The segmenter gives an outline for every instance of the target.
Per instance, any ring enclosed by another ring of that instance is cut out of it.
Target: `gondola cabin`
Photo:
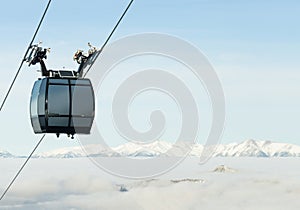
[[[32,127],[35,133],[54,133],[58,135],[63,133],[74,136],[75,133],[80,134],[89,134],[94,119],[95,111],[94,93],[93,90],[92,85],[89,79],[75,78],[55,78],[47,77],[36,81],[33,87],[30,102],[30,111]]]
[[[93,88],[90,80],[82,77],[81,67],[78,71],[56,70],[47,70],[43,59],[46,59],[47,50],[33,45],[33,49],[28,59],[29,65],[34,65],[39,62],[41,66],[42,77],[35,82],[32,90],[30,102],[30,112],[31,122],[34,133],[55,133],[58,138],[60,134],[66,134],[73,138],[74,134],[90,134],[91,128],[94,120],[95,112],[95,100]],[[88,57],[82,57],[84,55],[80,55],[81,57],[79,57],[82,62],[87,61]]]

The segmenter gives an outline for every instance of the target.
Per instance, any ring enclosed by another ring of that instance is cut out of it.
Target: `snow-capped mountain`
[[[87,156],[94,157],[109,157],[120,156],[118,153],[113,150],[110,149],[100,145],[89,145],[84,147],[75,147],[63,148],[47,152],[45,152],[32,156],[35,158],[68,158],[87,157]]]
[[[0,158],[10,158],[14,157],[12,154],[4,150],[1,150],[0,148]]]
[[[117,157],[121,156],[132,157],[144,157],[167,156],[184,156],[187,148],[192,146],[189,156],[200,156],[203,150],[203,145],[197,144],[198,145],[176,144],[175,147],[172,143],[160,141],[158,141],[148,144],[143,144],[127,143],[118,147],[110,148],[99,145],[93,145],[85,146],[84,150],[80,147],[64,148],[35,155],[35,157],[48,158],[65,158],[88,157],[86,156],[95,157]],[[213,157],[300,157],[300,146],[290,144],[270,142],[271,141],[260,141],[248,140],[240,143],[221,144],[216,146],[216,148]]]
[[[158,156],[168,151],[172,146],[172,144],[167,142],[159,141],[157,141],[150,144],[143,144],[127,143],[114,148],[112,149],[122,156],[138,157],[139,156],[149,157]]]
[[[241,143],[234,143],[226,145],[219,145],[216,151],[214,156],[231,157],[300,157],[300,146],[291,144],[279,143],[277,143],[269,141],[260,141],[248,140]]]

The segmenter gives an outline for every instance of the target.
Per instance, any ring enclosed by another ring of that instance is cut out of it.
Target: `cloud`
[[[118,187],[112,183],[85,173],[79,173],[72,176],[59,177],[38,177],[33,175],[31,179],[22,179],[15,184],[16,186],[11,188],[11,190],[3,201],[4,205],[4,208],[13,209],[35,209],[39,206],[48,209],[65,209],[73,206],[80,207],[80,199],[90,197],[91,200],[95,194],[110,196],[113,192],[118,193]]]
[[[151,210],[155,209],[176,210],[189,209],[193,210],[204,209],[227,209],[238,210],[242,207],[246,210],[250,209],[261,210],[298,209],[300,186],[294,183],[299,183],[299,164],[297,159],[267,159],[245,158],[219,158],[211,160],[205,167],[196,164],[195,159],[189,159],[171,173],[153,180],[128,180],[109,176],[102,173],[96,167],[94,168],[84,160],[33,160],[10,190],[5,198],[0,203],[0,209],[18,210],[53,209],[59,210],[72,209],[82,209],[86,210],[101,209],[117,210],[121,209],[140,210]],[[212,169],[224,162],[229,166],[237,169],[236,173],[213,173]],[[6,185],[1,174],[1,188]],[[121,185],[128,190],[125,192],[120,191]],[[202,180],[195,183],[195,179]]]

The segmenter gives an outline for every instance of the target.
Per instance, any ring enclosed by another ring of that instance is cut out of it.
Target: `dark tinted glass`
[[[60,70],[62,71],[59,71],[60,76],[63,77],[73,77],[74,76],[73,71],[66,71]]]
[[[70,80],[70,82],[73,86],[75,84],[78,85],[86,85],[90,86],[91,84],[89,80],[87,79],[79,79],[77,80]]]
[[[50,77],[49,82],[49,84],[66,84],[67,86],[68,82],[68,79],[51,79]]]
[[[92,120],[92,118],[87,118],[73,117],[71,121],[71,126],[76,128],[77,127],[90,127],[92,123],[93,118]]]
[[[49,85],[48,94],[48,111],[49,115],[55,115],[53,116],[64,115],[69,115],[70,104],[69,103],[70,100],[69,95],[69,86],[67,85]]]
[[[89,86],[73,86],[71,87],[72,99],[72,116],[80,116],[84,117],[89,116],[93,116],[94,110],[94,98],[92,90],[93,89]]]
[[[48,126],[53,126],[64,127],[68,127],[69,122],[69,118],[67,117],[49,117],[48,120]]]

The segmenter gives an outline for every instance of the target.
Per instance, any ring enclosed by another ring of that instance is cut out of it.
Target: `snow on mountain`
[[[203,150],[203,145],[198,144],[191,146],[185,143],[181,143],[174,145],[172,143],[160,141],[157,141],[149,144],[138,144],[131,142],[112,148],[111,149],[100,145],[89,145],[84,147],[85,151],[80,147],[64,148],[48,152],[41,153],[34,156],[40,158],[65,158],[88,157],[86,156],[95,157],[117,157],[121,156],[132,157],[145,157],[168,156],[184,156],[187,148],[193,146],[189,155],[192,156],[200,156]],[[239,143],[221,144],[216,146],[216,150],[212,157],[300,157],[300,146],[290,144],[270,142],[271,141],[262,141],[249,140]]]
[[[214,155],[214,156],[229,157],[300,157],[300,146],[290,144],[270,142],[271,141],[260,141],[248,140],[241,143],[233,143],[226,145],[219,145]]]
[[[268,155],[263,147],[264,143],[262,142],[252,140],[248,140],[241,143],[233,143],[226,145],[219,145],[215,154],[215,156],[228,157],[226,156],[233,157],[268,157]]]
[[[84,152],[81,147],[73,147],[71,148],[63,148],[47,152],[45,152],[32,156],[35,158],[70,158],[83,157],[87,155],[83,155],[84,153]]]
[[[84,147],[75,147],[63,148],[47,152],[45,152],[38,154],[33,157],[37,158],[69,158],[88,157],[86,156],[95,157],[108,157],[119,156],[119,154],[110,149],[100,145],[101,144],[96,144],[98,145],[89,145]]]
[[[4,150],[1,150],[0,148],[0,158],[13,158],[14,156],[10,153]]]
[[[149,144],[138,144],[130,142],[123,145],[113,148],[113,150],[120,154],[121,156],[140,157],[138,156],[149,157],[158,156],[167,152],[172,146],[172,144],[167,142],[159,141],[154,142]]]

